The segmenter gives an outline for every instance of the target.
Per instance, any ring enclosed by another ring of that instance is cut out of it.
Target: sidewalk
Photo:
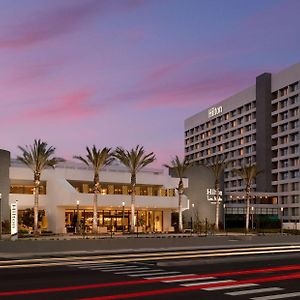
[[[179,235],[165,235],[143,236],[138,237],[134,236],[116,236],[112,238],[108,236],[104,237],[103,236],[97,237],[90,236],[86,238],[70,236],[66,236],[29,239],[20,239],[16,241],[0,240],[0,258],[5,259],[47,256],[56,256],[97,254],[106,253],[138,252],[169,251],[193,249],[209,249],[228,248],[275,245],[300,245],[300,236],[290,235],[267,235],[265,236],[228,234],[228,235],[201,236]]]

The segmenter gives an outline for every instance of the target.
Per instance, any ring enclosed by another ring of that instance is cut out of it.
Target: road
[[[300,252],[282,253],[276,253],[275,249],[269,250],[269,254],[257,255],[249,255],[249,252],[255,253],[259,251],[253,247],[253,250],[248,249],[223,250],[223,256],[213,256],[215,250],[196,251],[167,251],[161,252],[107,255],[56,257],[40,258],[41,259],[8,260],[0,261],[0,300],[29,299],[80,299],[84,300],[125,299],[175,299],[238,299],[264,300],[283,299],[300,299]],[[195,257],[188,257],[193,253]],[[208,257],[203,255],[212,254]]]

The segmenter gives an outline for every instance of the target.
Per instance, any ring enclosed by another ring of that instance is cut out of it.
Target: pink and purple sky
[[[50,0],[46,1],[32,0],[0,0],[0,66],[1,97],[0,124],[1,148],[11,151],[13,158],[20,153],[17,146],[31,144],[37,137],[56,147],[56,154],[70,160],[73,155],[85,155],[85,146],[111,147],[120,146],[130,148],[140,144],[148,151],[154,151],[158,157],[154,166],[159,167],[177,154],[183,156],[184,119],[253,84],[257,75],[264,72],[276,72],[290,65],[300,61],[300,45],[299,24],[300,0],[128,0]]]

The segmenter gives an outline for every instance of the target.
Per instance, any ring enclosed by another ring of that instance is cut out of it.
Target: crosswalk
[[[78,261],[67,266],[107,273],[107,271],[116,275],[127,276],[135,279],[140,278],[144,280],[154,281],[169,284],[174,284],[180,287],[186,288],[199,287],[199,290],[210,292],[220,292],[227,296],[236,297],[252,300],[270,300],[281,299],[300,298],[300,292],[293,292],[287,293],[284,288],[278,286],[264,287],[259,282],[265,282],[262,280],[245,280],[239,280],[233,277],[220,275],[221,276],[204,276],[200,274],[190,274],[179,272],[180,271],[169,270],[153,265],[148,265],[136,263],[103,263]],[[266,280],[266,282],[270,282],[270,280]]]

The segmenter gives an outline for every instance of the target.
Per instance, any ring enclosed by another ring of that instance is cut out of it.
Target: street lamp
[[[0,192],[0,239],[2,239],[2,211],[1,207],[2,203],[2,195]]]
[[[192,208],[191,221],[191,235],[193,232],[194,227],[193,224],[194,226],[193,221],[194,207],[195,206],[193,202],[192,204]]]
[[[122,205],[122,231],[124,235],[124,223],[125,209],[125,203],[123,200]]]
[[[252,205],[251,209],[252,221],[252,231],[254,228],[254,208]]]
[[[223,222],[224,224],[223,225],[225,233],[226,231],[226,205],[224,202],[223,207],[223,215],[224,213],[223,218]]]
[[[283,207],[280,207],[281,217],[281,234],[283,234]]]
[[[79,202],[80,204],[79,200],[76,201],[77,205],[77,213],[76,228],[76,233],[79,234],[79,220],[80,222],[79,217]]]

